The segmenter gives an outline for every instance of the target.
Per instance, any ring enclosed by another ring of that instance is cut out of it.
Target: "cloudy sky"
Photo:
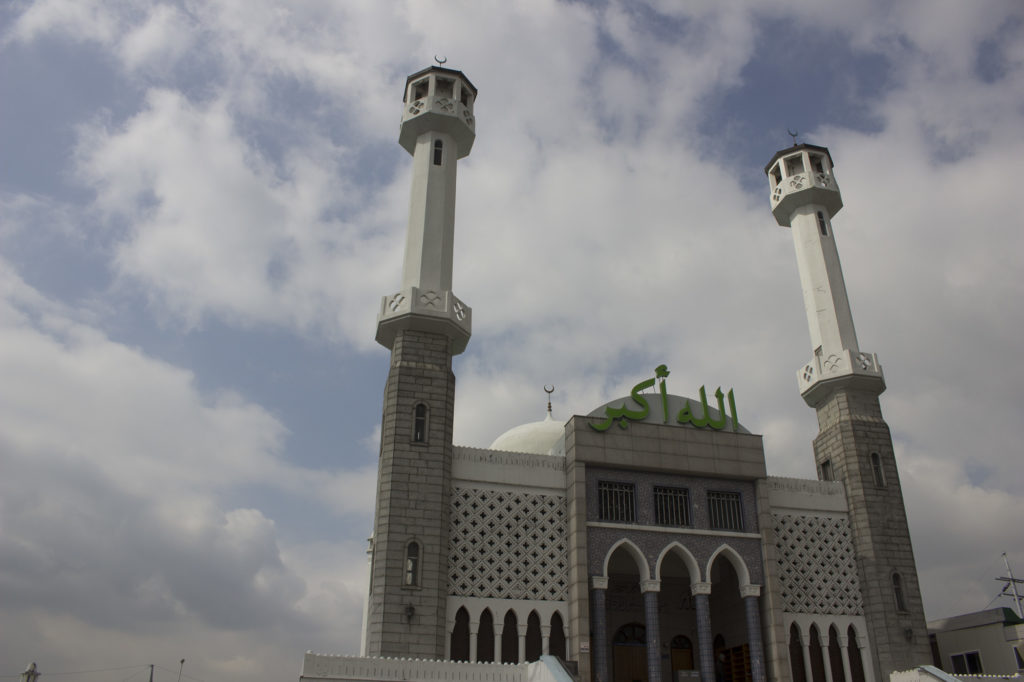
[[[1024,7],[1018,2],[761,0],[757,3],[492,1],[10,0],[0,10],[0,679],[36,660],[44,673],[118,669],[56,677],[71,682],[142,680],[154,662],[158,682],[171,682],[183,657],[185,676],[207,682],[295,680],[304,650],[356,652],[387,351],[373,343],[377,306],[399,283],[409,185],[409,156],[396,144],[404,78],[443,55],[479,87],[476,145],[460,167],[454,292],[474,309],[474,337],[457,362],[456,443],[484,447],[507,428],[543,417],[545,384],[555,384],[555,417],[588,412],[668,364],[671,392],[692,395],[700,385],[733,387],[743,424],[762,435],[773,475],[813,477],[814,414],[797,395],[795,372],[811,355],[791,238],[771,217],[763,166],[797,129],[801,140],[830,147],[846,205],[834,224],[862,349],[878,353],[889,383],[881,403],[893,433],[929,619],[997,605],[1002,551],[1024,575],[1024,469],[1016,428],[1021,420],[1024,226],[1019,208],[1024,138]]]

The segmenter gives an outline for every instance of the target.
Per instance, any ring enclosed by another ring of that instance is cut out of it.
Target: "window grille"
[[[621,483],[598,481],[599,515],[600,520],[631,523],[635,522],[635,485],[628,483]]]
[[[655,523],[663,525],[680,526],[691,526],[689,495],[688,489],[654,486]]]
[[[710,525],[711,529],[741,531],[743,527],[740,494],[736,492],[708,491],[707,497]]]

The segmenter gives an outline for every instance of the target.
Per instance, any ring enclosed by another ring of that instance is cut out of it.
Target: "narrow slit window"
[[[426,443],[427,421],[427,408],[425,404],[421,403],[415,407],[414,418],[413,442],[422,443]]]
[[[414,541],[407,545],[405,568],[404,582],[406,586],[414,587],[419,585],[419,575],[420,547],[418,543]]]
[[[830,460],[826,460],[821,463],[821,479],[825,481],[834,481],[834,474],[831,461]]]
[[[433,148],[433,164],[437,166],[442,165],[443,157],[443,141],[439,139],[435,140]]]
[[[884,474],[879,453],[873,452],[870,456],[872,472],[875,486],[878,487],[884,487],[885,485]]]
[[[892,582],[894,598],[897,610],[901,612],[905,612],[908,610],[906,605],[902,581],[901,577],[899,573],[892,573]]]
[[[819,230],[822,236],[828,236],[827,225],[826,220],[822,211],[817,211],[817,218]]]

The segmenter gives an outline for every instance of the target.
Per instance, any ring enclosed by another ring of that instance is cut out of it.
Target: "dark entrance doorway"
[[[613,639],[613,682],[648,682],[647,665],[646,630],[644,625],[637,623],[631,623],[621,627],[616,633]]]

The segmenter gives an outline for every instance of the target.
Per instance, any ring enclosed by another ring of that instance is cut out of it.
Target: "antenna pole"
[[[1001,554],[1009,577],[1005,578],[996,578],[1000,581],[1006,582],[1008,587],[1012,588],[1013,597],[1016,611],[1019,618],[1024,618],[1024,613],[1022,613],[1022,598],[1019,594],[1017,588],[1017,583],[1024,583],[1024,579],[1018,579],[1013,576],[1012,571],[1008,562],[1007,554],[1005,552]],[[1006,588],[1004,587],[1004,593]]]

